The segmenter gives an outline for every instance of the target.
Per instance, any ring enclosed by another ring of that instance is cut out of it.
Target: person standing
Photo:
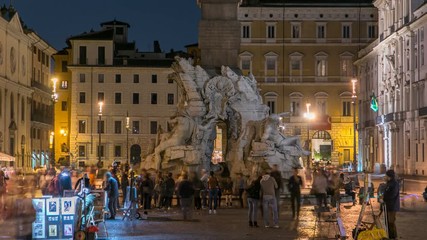
[[[166,180],[165,183],[166,190],[165,195],[166,195],[165,208],[167,208],[169,210],[172,206],[172,201],[175,188],[175,182],[173,178],[173,176],[171,172],[169,172]]]
[[[108,173],[105,173],[105,179],[106,185],[104,189],[107,193],[108,201],[108,208],[110,212],[110,220],[114,220],[116,215],[116,202],[119,194],[118,185],[117,181],[115,180],[110,172],[106,172]]]
[[[178,189],[178,194],[180,198],[181,202],[180,201],[184,220],[191,220],[192,216],[193,205],[194,191],[195,193],[193,183],[188,180],[188,176],[187,173],[185,173],[181,175],[182,178],[179,184]]]
[[[280,192],[281,192],[283,188],[283,184],[281,172],[279,171],[278,166],[277,164],[274,164],[271,172],[270,175],[271,176],[274,178],[278,186],[278,187],[275,191],[275,195],[276,199],[277,207],[278,214],[280,214]]]
[[[210,172],[210,176],[208,179],[209,198],[209,214],[212,214],[212,211],[215,215],[217,213],[216,211],[218,203],[218,192],[219,186],[218,179],[214,176],[214,172],[212,171]]]
[[[252,227],[258,227],[257,220],[257,212],[259,203],[261,186],[260,184],[261,178],[261,176],[253,181],[252,181],[252,182],[248,188],[246,190],[247,194],[248,210],[249,226]]]
[[[129,187],[129,178],[128,171],[129,171],[128,167],[125,167],[125,170],[122,172],[121,177],[121,188],[123,196],[123,206],[125,206],[127,197],[127,187]],[[130,199],[129,200],[130,202]]]
[[[146,174],[142,176],[141,187],[142,196],[144,200],[143,201],[143,206],[144,210],[151,209],[152,192],[154,188],[154,186],[153,182],[150,177],[150,174],[147,172]]]
[[[385,190],[383,196],[383,202],[385,203],[388,222],[388,229],[389,239],[397,239],[397,231],[395,222],[396,220],[396,212],[400,210],[400,195],[399,190],[400,188],[394,170],[388,170],[386,173],[386,179],[387,181]]]
[[[153,193],[154,203],[155,207],[160,207],[161,203],[160,205],[161,188],[161,185],[163,181],[163,178],[161,172],[158,172],[156,176],[156,177],[154,185],[154,189]]]
[[[3,170],[0,169],[0,211],[1,213],[3,209],[4,211],[4,204],[5,200],[3,198],[4,194],[5,196],[6,190],[7,185],[6,180],[10,179],[8,177]]]
[[[65,190],[72,190],[71,172],[66,168],[64,168],[61,172],[58,177],[59,179],[59,195],[62,197],[64,193]]]
[[[293,174],[294,175],[290,177],[288,184],[289,192],[290,190],[291,199],[292,215],[294,219],[299,218],[301,199],[301,198],[302,177],[298,175],[298,168],[295,168]]]
[[[80,193],[83,189],[81,188],[91,189],[90,182],[90,180],[87,173],[83,173],[83,176],[77,180],[76,185],[75,183],[75,188],[74,188],[76,193]]]
[[[269,222],[269,218],[270,214],[269,210],[270,208],[273,214],[273,218],[274,228],[279,228],[278,221],[277,203],[276,200],[275,193],[278,186],[274,178],[272,177],[267,173],[265,173],[260,181],[261,189],[263,196],[263,212],[265,227],[268,228],[270,227]]]

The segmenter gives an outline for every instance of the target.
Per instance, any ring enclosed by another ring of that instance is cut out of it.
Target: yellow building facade
[[[287,123],[284,131],[285,135],[301,135],[301,140],[311,144],[312,158],[318,160],[326,160],[336,164],[341,164],[354,161],[355,138],[353,93],[352,80],[356,73],[353,63],[357,58],[357,52],[377,37],[377,14],[370,1],[343,1],[339,3],[332,1],[317,1],[316,4],[305,1],[260,1],[244,1],[238,10],[238,19],[241,25],[241,36],[239,60],[239,66],[245,74],[252,73],[257,79],[265,104],[269,106],[271,113],[290,112],[290,117],[284,117],[283,121]],[[315,118],[309,119],[310,114],[314,114]]]
[[[70,95],[71,91],[71,73],[68,69],[68,65],[72,60],[72,52],[69,48],[65,48],[54,55],[53,56],[55,62],[54,69],[54,76],[57,80],[56,85],[57,101],[54,108],[55,116],[54,132],[53,137],[54,143],[52,147],[54,147],[55,155],[55,159],[57,160],[68,159],[70,151],[70,140],[69,136],[70,130],[70,113],[71,99]]]

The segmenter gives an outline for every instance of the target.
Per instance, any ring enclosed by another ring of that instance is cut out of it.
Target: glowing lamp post
[[[53,130],[49,138],[49,143],[51,150],[52,163],[55,163],[55,141],[54,137],[55,127],[55,104],[58,100],[57,87],[58,78],[53,78],[51,79],[52,83],[52,93],[51,97],[52,101],[52,124]],[[49,166],[48,162],[46,165]]]
[[[126,156],[128,166],[129,164],[129,137],[130,123],[130,119],[127,111],[126,120]]]
[[[103,102],[101,101],[99,102],[98,103],[99,108],[98,117],[99,115],[98,124],[98,132],[99,136],[98,149],[98,166],[102,165],[101,154],[102,156],[101,145],[101,136],[102,130],[101,125],[103,106]]]
[[[355,166],[355,170],[357,171],[360,169],[358,168],[363,166],[359,166],[358,165],[356,150],[356,140],[357,142],[356,133],[357,129],[356,116],[356,103],[357,99],[356,90],[357,79],[353,79],[351,80],[352,86],[352,96],[353,114],[353,123],[354,127],[353,132],[353,162]]]

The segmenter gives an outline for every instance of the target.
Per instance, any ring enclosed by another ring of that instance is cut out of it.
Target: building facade
[[[419,0],[404,0],[400,1],[388,0],[378,0],[373,3],[378,8],[379,22],[379,36],[377,40],[360,52],[357,64],[359,68],[361,106],[360,111],[360,150],[368,168],[378,171],[382,169],[394,169],[400,174],[423,175],[427,174],[427,165],[425,161],[426,134],[427,98],[425,94],[425,82],[427,70],[425,63],[425,57],[424,48],[426,44],[424,28],[427,27],[427,5]],[[375,99],[378,103],[378,111],[373,111],[370,106]]]
[[[100,31],[93,31],[69,38],[67,41],[69,48],[55,55],[55,59],[60,60],[55,69],[55,73],[58,77],[58,82],[67,81],[67,87],[63,89],[66,93],[62,96],[60,91],[59,102],[67,102],[67,110],[56,108],[57,118],[55,119],[56,131],[68,132],[67,136],[58,137],[57,145],[67,147],[62,149],[57,147],[57,151],[64,156],[69,155],[72,162],[77,161],[81,165],[96,164],[99,159],[108,164],[115,160],[124,162],[129,158],[131,163],[138,163],[144,155],[150,152],[162,128],[167,129],[167,122],[176,110],[177,94],[177,85],[168,78],[173,60],[165,57],[165,53],[161,52],[159,44],[155,42],[153,52],[138,52],[134,43],[127,40],[129,24],[114,20],[114,21],[102,23]],[[102,112],[100,112],[99,102],[102,102]]]
[[[14,7],[1,7],[0,12],[0,127],[0,152],[15,157],[15,161],[8,164],[10,165],[25,170],[44,165],[49,161],[49,133],[52,129],[51,95],[49,86],[51,54],[55,52],[53,48],[33,31],[24,25]],[[8,163],[0,163],[2,166]]]
[[[238,20],[240,24],[240,49],[238,63],[244,74],[252,73],[257,79],[265,104],[269,106],[271,113],[291,112],[291,116],[283,119],[286,124],[285,135],[300,135],[302,140],[306,140],[307,147],[311,145],[312,157],[316,160],[326,160],[336,164],[353,162],[355,157],[354,147],[355,121],[356,120],[352,96],[353,92],[351,80],[357,75],[354,66],[358,51],[377,38],[377,11],[370,1],[301,1],[249,0],[243,1],[238,10]]]

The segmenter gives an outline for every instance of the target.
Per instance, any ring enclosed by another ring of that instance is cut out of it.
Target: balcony
[[[52,125],[53,123],[53,119],[50,113],[49,113],[45,111],[36,110],[32,112],[31,117],[31,121],[36,122],[44,123],[45,124]]]
[[[31,86],[47,93],[50,94],[52,93],[51,89],[47,86],[43,84],[40,82],[39,82],[32,80],[31,82]]]

